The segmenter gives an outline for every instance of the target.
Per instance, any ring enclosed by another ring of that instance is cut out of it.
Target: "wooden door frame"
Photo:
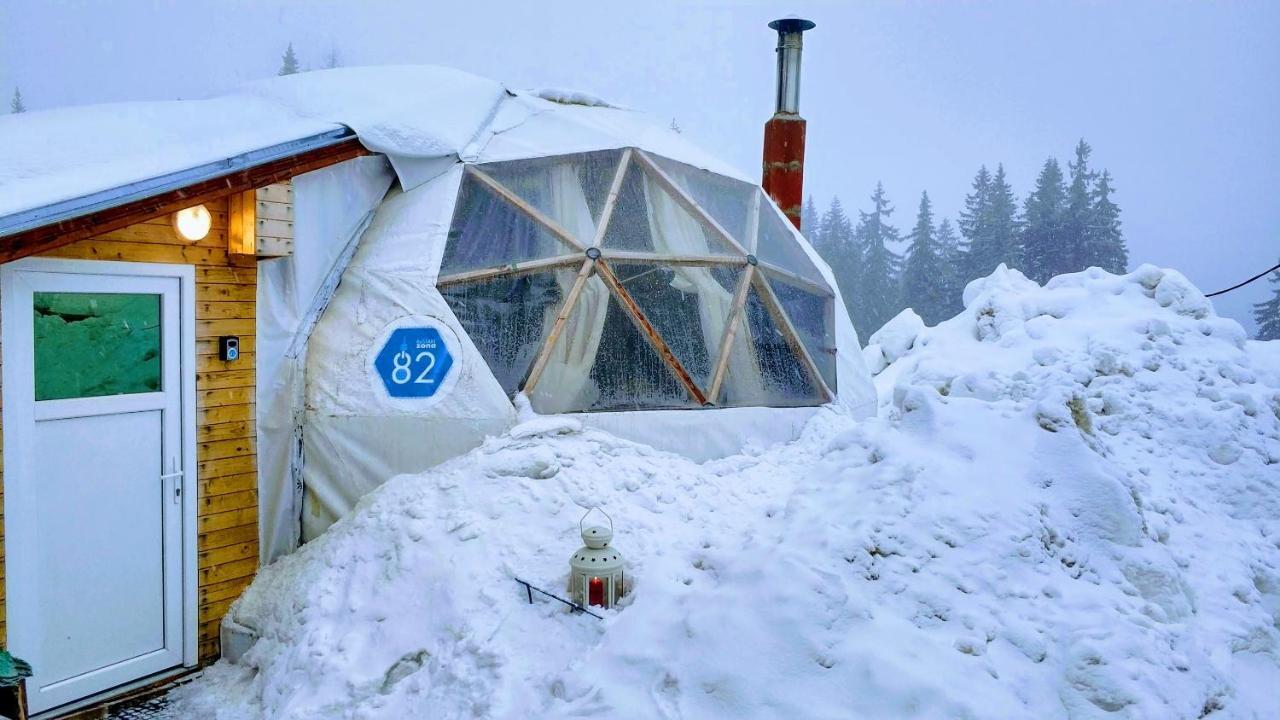
[[[12,359],[15,353],[27,354],[20,366],[29,367],[33,361],[30,337],[20,337],[15,323],[3,322],[2,318],[13,312],[29,312],[29,308],[16,306],[22,289],[14,285],[20,273],[53,273],[132,277],[160,277],[177,279],[179,289],[179,364],[181,416],[179,420],[180,450],[184,472],[181,505],[181,600],[182,636],[181,665],[189,667],[198,663],[198,536],[197,515],[199,482],[196,446],[196,370],[195,271],[193,265],[49,258],[26,258],[0,265],[0,349],[5,357],[0,363],[3,380],[3,425],[6,473],[3,480],[6,488],[7,524],[21,515],[29,495],[22,484],[32,482],[26,467],[27,459],[13,453],[20,445],[10,442],[11,433],[33,420],[34,402],[27,392],[20,396],[19,391],[30,379],[18,375],[20,365]],[[10,562],[16,545],[7,542],[6,562]],[[6,590],[6,603],[14,599],[13,588]],[[10,494],[13,487],[23,488],[14,496]],[[6,583],[12,582],[13,573],[6,573]]]

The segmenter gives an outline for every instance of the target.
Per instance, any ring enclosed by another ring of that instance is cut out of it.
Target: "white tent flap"
[[[289,257],[263,261],[258,264],[258,315],[256,345],[257,393],[257,442],[259,465],[260,554],[266,563],[297,546],[299,509],[292,457],[296,450],[295,436],[303,394],[303,361],[308,333],[331,294],[348,255],[394,179],[385,158],[376,156],[356,159],[293,179],[296,245]]]

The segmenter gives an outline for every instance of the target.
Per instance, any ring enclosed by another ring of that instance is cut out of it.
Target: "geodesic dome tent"
[[[485,103],[488,81],[454,74],[455,96],[476,100],[449,104],[447,130],[464,141],[424,143],[384,121],[359,136],[387,139],[372,148],[384,153],[295,178],[295,254],[260,269],[259,374],[274,378],[259,384],[259,449],[264,475],[293,479],[292,486],[262,487],[264,557],[270,558],[321,532],[369,490],[398,473],[417,472],[462,453],[516,424],[524,397],[534,413],[570,413],[586,424],[700,459],[731,454],[750,444],[789,440],[820,406],[834,403],[862,416],[874,413],[875,395],[831,272],[757,185],[650,118],[582,96],[559,92],[500,93]]]
[[[633,148],[470,166],[462,185],[436,286],[508,395],[526,392],[536,412],[559,412],[703,407],[820,405],[836,397],[834,293],[757,187]]]

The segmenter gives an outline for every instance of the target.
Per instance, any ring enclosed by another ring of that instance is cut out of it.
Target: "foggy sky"
[[[853,215],[881,179],[898,210],[893,219],[904,232],[911,227],[921,190],[928,190],[939,214],[955,218],[978,165],[1004,162],[1018,196],[1024,197],[1046,156],[1066,161],[1080,136],[1093,144],[1095,165],[1112,170],[1132,260],[1179,268],[1207,292],[1233,284],[1278,261],[1280,247],[1280,2],[845,3],[801,2],[447,2],[146,1],[0,0],[0,112],[18,84],[31,110],[96,102],[204,97],[277,72],[285,45],[292,40],[303,66],[319,67],[332,46],[345,64],[438,63],[485,75],[517,88],[554,86],[580,89],[676,121],[686,135],[746,171],[758,169],[762,126],[772,110],[775,35],[764,24],[777,17],[796,13],[819,23],[806,37],[801,112],[810,121],[806,189],[824,207],[834,193]],[[1217,301],[1217,308],[1253,329],[1248,305],[1266,297],[1269,287],[1263,281]]]

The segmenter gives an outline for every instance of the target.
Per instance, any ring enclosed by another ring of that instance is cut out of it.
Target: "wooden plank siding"
[[[172,230],[168,216],[152,219],[40,253],[45,257],[147,262],[186,263],[195,265],[196,317],[196,367],[183,370],[195,374],[197,403],[197,538],[199,657],[205,663],[219,656],[218,628],[224,613],[254,577],[258,561],[258,510],[256,462],[255,383],[256,259],[227,254],[228,199],[205,201],[214,221],[209,236],[195,243],[182,240]],[[4,602],[3,463],[0,451],[0,647],[7,641]],[[240,335],[242,353],[239,360],[228,364],[218,359],[217,337],[226,334]]]
[[[229,216],[228,223],[228,249],[232,254],[260,257],[283,257],[292,253],[294,232],[293,220],[294,216],[292,180],[231,195],[228,199]]]

